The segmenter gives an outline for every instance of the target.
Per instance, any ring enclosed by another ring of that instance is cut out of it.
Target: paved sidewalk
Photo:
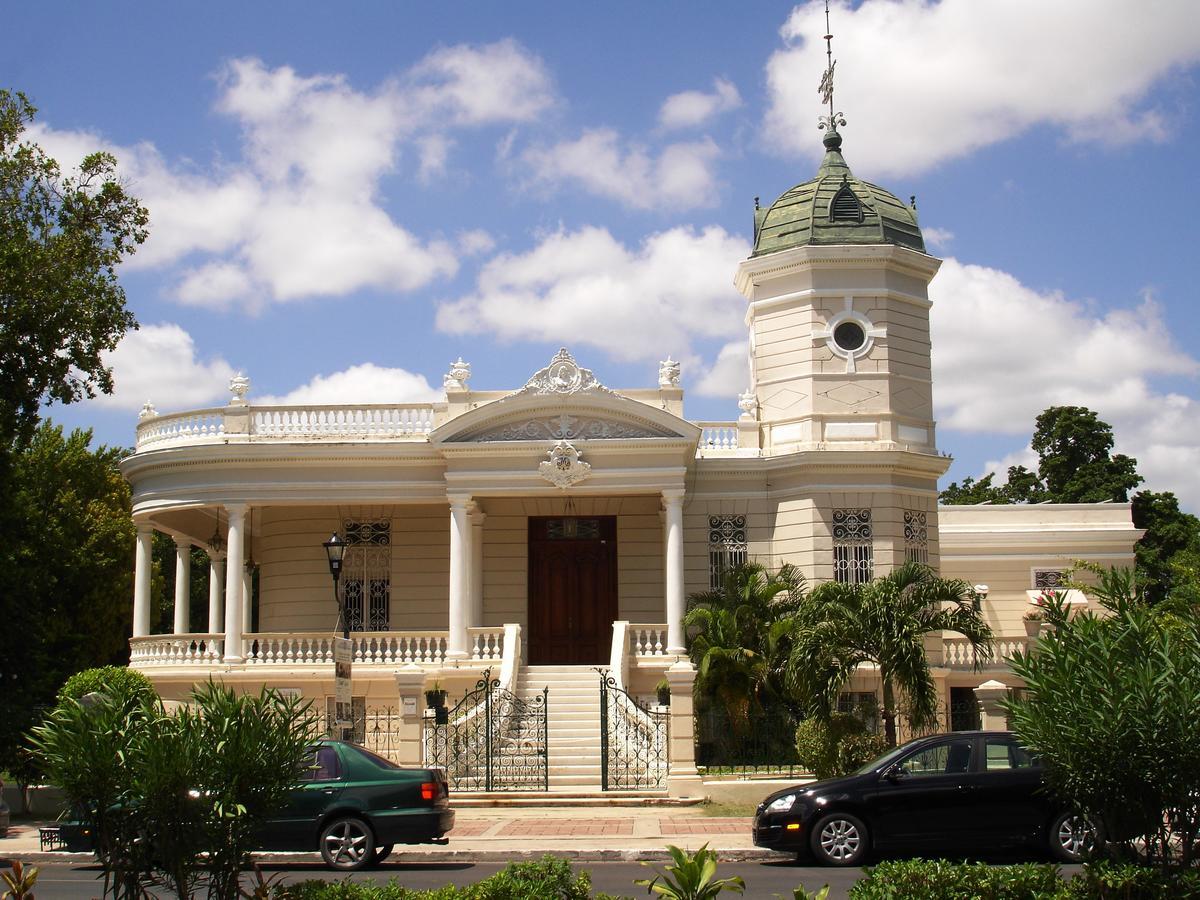
[[[724,860],[783,859],[788,857],[752,846],[749,818],[708,817],[695,808],[651,807],[554,807],[522,809],[491,808],[456,808],[456,824],[446,845],[398,845],[389,860],[419,859],[429,861],[503,861],[539,857],[546,853],[577,860],[640,860],[665,858],[668,843],[693,850],[706,843]],[[84,861],[91,855],[40,851],[37,826],[45,823],[23,822],[13,825],[7,838],[0,838],[0,859]],[[287,854],[271,853],[260,856],[264,860],[277,861],[317,859],[317,854]]]

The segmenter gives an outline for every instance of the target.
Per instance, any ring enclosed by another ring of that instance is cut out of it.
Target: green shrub
[[[475,884],[461,887],[449,885],[433,890],[416,890],[404,887],[392,879],[383,886],[349,881],[331,882],[312,880],[284,886],[278,889],[275,896],[281,900],[587,900],[590,896],[590,876],[586,871],[575,874],[565,860],[547,855],[536,861],[511,863],[499,872]]]
[[[82,670],[69,677],[59,690],[57,700],[60,705],[67,699],[78,700],[86,694],[96,692],[114,694],[118,700],[135,699],[150,704],[157,700],[158,696],[148,678],[141,672],[124,667],[112,666],[105,666]]]
[[[884,736],[869,733],[861,719],[848,713],[833,713],[827,721],[817,717],[807,719],[798,726],[796,734],[796,746],[800,764],[812,772],[819,780],[850,773],[888,750]]]
[[[852,887],[849,896],[852,900],[1005,900],[1050,900],[1063,896],[1064,884],[1059,876],[1057,867],[1049,864],[1029,864],[993,866],[982,863],[958,863],[941,860],[915,860],[888,861],[867,870],[866,876]]]
[[[1200,900],[1200,871],[1195,869],[1166,873],[1160,869],[1128,864],[1119,864],[1105,861],[1088,864],[1079,875],[1072,879],[1060,896],[1066,900],[1157,900],[1168,897],[1174,900]]]

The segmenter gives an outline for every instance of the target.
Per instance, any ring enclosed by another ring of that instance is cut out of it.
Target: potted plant
[[[1032,637],[1037,637],[1040,632],[1041,626],[1045,619],[1044,612],[1039,608],[1034,608],[1026,612],[1023,619],[1027,636]]]
[[[446,707],[447,691],[442,688],[439,681],[435,680],[430,688],[424,691],[424,693],[428,708],[438,710]]]
[[[657,683],[655,689],[658,703],[661,707],[670,705],[670,699],[671,695],[669,682],[664,678]]]

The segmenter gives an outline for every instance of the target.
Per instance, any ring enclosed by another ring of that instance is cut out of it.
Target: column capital
[[[664,488],[660,490],[665,505],[674,505],[682,503],[686,493],[685,488]]]
[[[459,494],[455,493],[447,495],[448,503],[452,509],[456,509],[469,510],[474,504],[471,494]]]
[[[182,551],[189,552],[195,544],[193,540],[185,536],[174,535],[173,540],[177,549]]]
[[[249,508],[249,504],[240,500],[239,502],[226,502],[222,504],[228,515],[244,515]]]
[[[140,537],[146,535],[152,535],[156,530],[156,529],[153,523],[145,521],[135,522],[136,533]]]
[[[482,526],[487,518],[487,514],[481,509],[477,503],[471,502],[468,508],[468,513],[470,521],[473,526]]]

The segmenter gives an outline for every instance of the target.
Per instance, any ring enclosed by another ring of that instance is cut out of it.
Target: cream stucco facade
[[[687,594],[708,589],[719,569],[741,559],[798,566],[812,582],[866,579],[916,558],[948,576],[990,586],[983,609],[1005,652],[1025,645],[1029,590],[1078,559],[1130,565],[1136,538],[1128,505],[938,507],[937,484],[950,462],[938,452],[933,414],[928,286],[940,262],[923,251],[917,242],[797,243],[756,253],[739,265],[733,281],[746,299],[750,367],[736,422],[694,422],[686,419],[678,363],[662,362],[657,387],[617,390],[565,349],[508,392],[472,390],[470,366],[458,360],[445,376],[445,400],[430,404],[267,407],[255,404],[246,379],[236,379],[228,406],[161,415],[148,404],[138,424],[136,451],[121,465],[132,486],[138,531],[131,661],[170,699],[184,698],[193,683],[211,677],[241,685],[289,688],[324,705],[333,693],[332,637],[338,633],[338,602],[354,616],[354,694],[367,706],[399,709],[399,757],[418,760],[421,713],[410,701],[434,680],[460,695],[489,667],[513,691],[541,689],[604,666],[635,696],[648,697],[665,673],[678,693],[671,708],[672,791],[692,793],[690,678],[681,619]],[[211,599],[207,622],[189,622],[183,600],[171,634],[150,634],[150,535],[154,529],[176,537],[183,574],[193,546],[209,550]],[[928,644],[949,724],[970,689],[987,680],[1016,684],[1001,661],[978,670],[961,641],[951,636]],[[335,533],[352,543],[337,602],[322,543]],[[588,762],[560,783],[576,784],[592,777]],[[871,673],[863,672],[848,689],[873,690]]]

